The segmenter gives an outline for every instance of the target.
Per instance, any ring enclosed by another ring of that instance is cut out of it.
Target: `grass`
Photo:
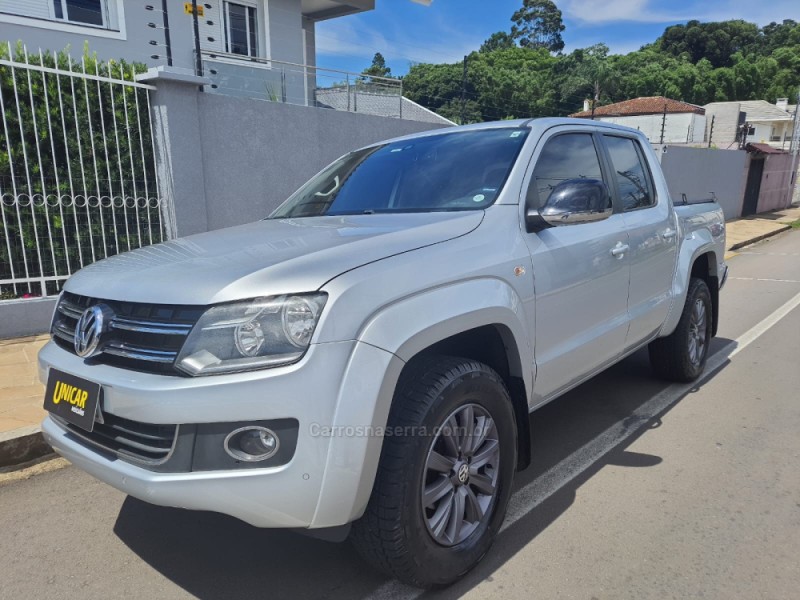
[[[800,219],[799,219],[795,221],[789,224],[794,229],[800,229]]]

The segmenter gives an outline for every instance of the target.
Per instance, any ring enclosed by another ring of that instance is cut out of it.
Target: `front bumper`
[[[49,415],[45,420],[41,430],[54,449],[84,471],[128,494],[153,504],[226,513],[258,527],[333,527],[350,522],[362,513],[372,485],[381,440],[370,434],[331,437],[319,433],[353,427],[353,431],[370,432],[384,425],[393,383],[386,381],[387,374],[398,374],[403,363],[393,355],[370,345],[352,341],[313,345],[301,362],[290,366],[247,373],[194,378],[175,377],[136,372],[103,365],[92,365],[50,342],[39,354],[39,377],[44,383],[51,367],[100,383],[103,387],[103,412],[144,423],[171,424],[227,423],[294,418],[299,424],[295,453],[287,464],[265,468],[187,472],[156,472],[104,452],[71,433]]]

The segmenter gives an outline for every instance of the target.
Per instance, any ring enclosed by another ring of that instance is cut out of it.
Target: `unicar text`
[[[88,392],[77,387],[61,382],[57,382],[54,389],[53,396],[53,403],[57,405],[62,401],[72,404],[71,411],[83,416],[88,396]]]

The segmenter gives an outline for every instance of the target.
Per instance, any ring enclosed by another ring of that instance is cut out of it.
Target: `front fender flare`
[[[509,364],[511,374],[523,380],[526,392],[530,394],[532,384],[534,358],[522,300],[512,287],[503,280],[495,278],[479,278],[440,287],[409,297],[384,308],[370,318],[359,333],[358,340],[391,352],[406,362],[423,350],[438,342],[454,335],[480,327],[490,325],[500,326],[499,330],[507,349],[511,349]]]
[[[367,432],[353,436],[334,436],[331,441],[323,484],[312,528],[343,525],[360,517],[365,509],[371,493],[379,462],[382,437],[375,433],[385,429],[395,388],[405,363],[426,348],[453,335],[486,325],[498,325],[506,347],[514,343],[516,352],[509,352],[511,374],[523,381],[528,399],[532,390],[533,374],[533,350],[530,344],[522,301],[510,285],[497,278],[478,278],[428,290],[402,299],[380,309],[371,316],[360,330],[357,344],[339,391],[333,426],[333,431]]]

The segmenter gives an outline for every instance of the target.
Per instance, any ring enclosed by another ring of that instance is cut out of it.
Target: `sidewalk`
[[[726,258],[736,255],[734,251],[742,247],[772,236],[791,228],[792,223],[800,220],[800,206],[795,205],[787,209],[766,213],[732,221],[726,223],[727,249]]]
[[[37,377],[36,357],[39,350],[49,339],[48,335],[6,340],[0,340],[0,467],[16,464],[35,458],[43,454],[47,449],[39,433],[39,424],[46,413],[42,408],[44,389]]]
[[[49,338],[46,334],[34,337],[6,340],[0,340],[0,467],[29,460],[44,452],[38,426],[46,413],[42,408],[44,388],[38,381],[36,370],[36,354]],[[727,223],[728,258],[735,256],[735,249],[771,236],[790,228],[790,223],[800,220],[800,207],[793,207],[788,209],[737,220]]]

